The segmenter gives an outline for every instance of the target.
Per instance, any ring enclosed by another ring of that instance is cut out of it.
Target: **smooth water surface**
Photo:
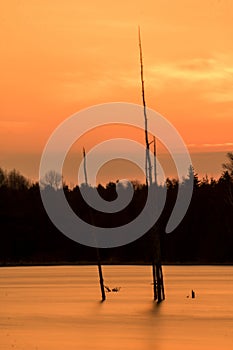
[[[75,349],[86,350],[153,350],[174,350],[213,349],[233,350],[233,267],[197,266],[167,266],[163,267],[165,282],[166,300],[159,305],[152,301],[153,297],[151,266],[103,266],[105,284],[112,288],[121,287],[120,293],[107,293],[107,299],[104,303],[100,303],[100,292],[98,278],[98,271],[96,266],[66,266],[62,267],[28,267],[0,268],[0,350],[14,349],[27,350],[39,349],[44,350],[71,350]],[[196,291],[196,299],[191,299],[191,289]]]

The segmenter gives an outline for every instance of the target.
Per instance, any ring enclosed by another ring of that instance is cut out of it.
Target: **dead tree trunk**
[[[99,249],[97,246],[96,250],[97,258],[97,262],[99,275],[99,279],[100,287],[101,291],[102,301],[106,300],[106,296],[105,292],[103,275],[102,270],[100,255]],[[85,148],[83,148],[84,169],[85,185],[88,186],[87,174],[86,165],[86,159]],[[92,224],[94,228],[94,219],[92,214],[90,210],[89,215],[91,223]],[[95,235],[94,232],[93,235]],[[95,239],[95,236],[94,237]]]
[[[156,151],[156,143],[155,136],[153,140],[154,144],[154,185],[152,179],[152,168],[150,154],[150,145],[148,135],[148,124],[146,104],[145,93],[144,81],[143,70],[143,61],[141,40],[140,31],[139,27],[139,42],[140,58],[141,76],[142,98],[144,115],[145,131],[146,156],[145,165],[146,181],[147,187],[152,186],[157,186]],[[155,227],[154,242],[155,247],[153,252],[152,265],[153,284],[154,300],[160,302],[165,299],[162,268],[161,262],[160,239],[158,229],[159,228]]]

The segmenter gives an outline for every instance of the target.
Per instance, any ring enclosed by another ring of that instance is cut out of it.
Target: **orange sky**
[[[84,107],[103,102],[124,101],[141,104],[139,61],[137,26],[141,26],[143,44],[147,105],[157,111],[171,121],[183,137],[191,152],[200,152],[227,151],[233,149],[233,4],[232,0],[175,0],[116,1],[38,0],[11,0],[0,3],[0,14],[1,37],[0,44],[0,92],[1,96],[0,111],[0,167],[16,166],[20,171],[33,175],[38,166],[38,159],[33,159],[33,154],[40,154],[48,138],[55,127],[69,116]],[[27,155],[31,156],[31,162],[29,167],[24,164],[24,159]]]

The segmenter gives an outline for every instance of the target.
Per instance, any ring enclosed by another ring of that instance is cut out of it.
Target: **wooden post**
[[[160,265],[161,279],[161,288],[162,296],[162,300],[165,300],[165,294],[164,283],[163,278],[162,265]]]
[[[101,263],[99,253],[99,249],[97,248],[96,247],[97,251],[97,257],[98,263],[99,279],[100,287],[101,291],[102,301],[105,301],[106,299],[106,297],[104,285],[104,281],[103,276]]]
[[[102,301],[106,300],[106,296],[105,292],[103,275],[102,270],[101,262],[100,257],[99,249],[98,247],[96,248],[97,258],[98,269],[99,275],[99,279],[100,287],[101,291]],[[85,181],[86,186],[88,186],[87,174],[86,165],[86,157],[85,148],[83,148],[84,167],[84,171]],[[94,227],[94,221],[93,216],[90,210],[89,214],[91,222],[91,223]]]
[[[154,260],[152,264],[153,280],[153,287],[154,297],[154,301],[156,301],[158,297],[157,290],[157,284],[156,273],[155,262]]]

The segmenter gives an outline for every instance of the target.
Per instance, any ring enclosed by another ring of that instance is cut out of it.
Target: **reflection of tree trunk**
[[[145,126],[145,133],[146,155],[146,159],[145,164],[146,182],[148,189],[150,186],[152,191],[152,186],[157,186],[156,151],[156,142],[155,137],[153,138],[154,146],[154,185],[152,179],[152,168],[150,154],[150,145],[148,137],[148,123],[146,105],[145,93],[143,71],[143,64],[142,49],[140,31],[139,27],[139,44],[140,56],[141,78],[142,96],[144,116]],[[154,300],[160,302],[165,299],[163,280],[162,267],[161,263],[160,240],[159,233],[156,227],[153,236],[153,245],[156,245],[153,248],[152,266],[153,284]],[[156,213],[153,214],[156,215]]]

